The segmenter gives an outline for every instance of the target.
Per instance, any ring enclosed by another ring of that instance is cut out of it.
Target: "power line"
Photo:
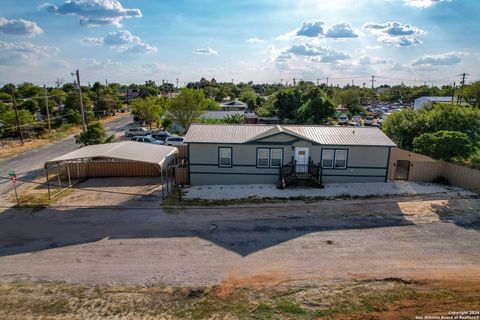
[[[463,93],[465,82],[465,78],[470,74],[466,74],[465,72],[459,75],[459,76],[463,77],[460,83],[461,85],[459,99],[457,101],[457,105],[461,105],[461,104],[463,97]]]

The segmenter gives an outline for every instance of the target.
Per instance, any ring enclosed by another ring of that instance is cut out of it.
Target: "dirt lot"
[[[409,280],[437,279],[474,280],[480,279],[480,232],[480,199],[465,199],[442,195],[441,199],[402,199],[338,200],[309,203],[296,202],[228,207],[196,207],[165,211],[159,208],[82,208],[60,207],[31,212],[12,209],[0,215],[0,280],[7,281],[25,280],[99,284],[156,284],[180,286],[207,286],[216,285],[231,275],[252,276],[275,274],[282,282],[380,279],[393,277]]]
[[[353,200],[336,200],[307,203],[297,201],[266,204],[240,204],[233,206],[208,206],[162,209],[157,201],[137,201],[136,191],[125,186],[120,189],[114,185],[82,185],[87,189],[116,190],[121,192],[103,197],[105,204],[126,201],[126,206],[113,209],[107,206],[78,208],[69,205],[90,196],[91,190],[77,191],[64,197],[65,202],[43,210],[10,209],[0,215],[0,319],[50,318],[55,319],[87,318],[164,319],[413,319],[418,315],[447,315],[448,311],[478,310],[480,298],[480,199],[451,193],[418,197]],[[148,182],[142,188],[150,189]]]

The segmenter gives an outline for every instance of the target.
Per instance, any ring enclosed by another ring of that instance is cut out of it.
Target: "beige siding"
[[[216,184],[275,183],[278,179],[279,168],[256,168],[257,148],[278,148],[283,149],[283,163],[286,164],[292,161],[295,147],[309,147],[309,155],[312,161],[316,164],[320,163],[322,149],[348,149],[347,169],[336,169],[324,170],[325,182],[349,182],[384,181],[387,171],[388,147],[348,147],[312,145],[309,141],[302,140],[291,143],[286,142],[286,145],[272,144],[189,144],[190,162],[190,174],[191,184]],[[226,168],[218,166],[218,147],[232,147],[232,168]]]

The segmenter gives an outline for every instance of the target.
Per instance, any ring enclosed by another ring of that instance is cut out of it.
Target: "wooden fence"
[[[178,166],[176,167],[175,168],[175,179],[177,184],[184,185],[188,185],[189,183],[189,168],[185,166],[184,167]]]
[[[439,178],[445,179],[452,185],[471,190],[480,190],[480,170],[477,170],[454,164],[443,161],[438,161],[426,156],[419,154],[396,148],[392,148],[389,166],[389,180],[394,180],[397,167],[397,160],[406,160],[410,161],[410,166],[408,176],[408,181],[416,181],[431,182]]]
[[[66,163],[60,167],[62,176],[66,177],[69,171],[71,178],[106,177],[123,177],[146,176],[159,176],[161,175],[159,166],[154,164],[139,162],[77,162],[75,163]]]
[[[178,145],[180,146],[176,146],[178,150],[178,156],[177,154],[178,159],[188,159],[188,145]]]

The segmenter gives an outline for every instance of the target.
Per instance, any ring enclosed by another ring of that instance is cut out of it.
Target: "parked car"
[[[347,125],[348,123],[348,119],[347,115],[343,114],[341,114],[338,118],[338,124],[341,125]]]
[[[164,143],[166,145],[172,146],[183,145],[184,138],[183,137],[175,136],[171,136],[167,138],[166,139]]]
[[[153,132],[152,132],[151,136],[157,140],[165,141],[168,137],[172,136],[169,132],[163,131],[155,131]]]
[[[358,124],[356,125],[361,125],[362,121],[360,120],[362,120],[360,115],[356,115],[354,116],[353,116],[351,121],[354,123]]]
[[[157,140],[150,136],[136,136],[132,138],[131,137],[131,141],[141,142],[144,143],[158,144],[160,145],[164,144],[164,142],[159,140]]]
[[[136,136],[143,136],[150,135],[151,133],[151,131],[143,127],[130,127],[132,128],[128,128],[125,132],[125,136],[129,137]]]
[[[374,117],[370,115],[366,117],[364,121],[364,124],[369,126],[373,125],[374,121]]]

